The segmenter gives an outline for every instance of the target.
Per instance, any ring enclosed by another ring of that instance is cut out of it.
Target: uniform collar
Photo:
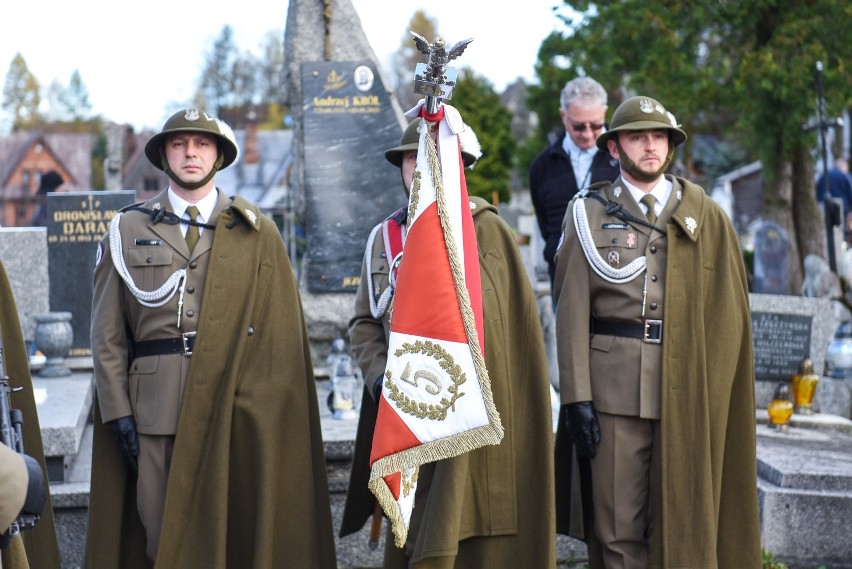
[[[206,196],[194,204],[199,209],[199,222],[204,223],[208,222],[211,218],[218,199],[218,190],[214,187]],[[169,186],[168,193],[168,197],[174,213],[179,217],[183,217],[187,209],[191,204],[180,197]]]

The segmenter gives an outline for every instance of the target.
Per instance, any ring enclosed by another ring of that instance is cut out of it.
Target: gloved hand
[[[137,458],[139,451],[138,439],[135,421],[132,416],[125,416],[109,421],[106,423],[113,431],[120,447],[124,453],[133,472],[137,474],[138,470]]]
[[[596,447],[600,443],[601,435],[597,416],[591,401],[585,401],[565,404],[565,427],[580,457],[591,459],[596,456]]]
[[[374,401],[379,402],[381,395],[383,384],[383,375],[379,375],[374,384],[373,389],[373,393]]]
[[[29,455],[22,454],[28,473],[28,488],[24,503],[21,512],[38,516],[42,515],[44,507],[45,495],[45,475],[40,463],[33,457]]]

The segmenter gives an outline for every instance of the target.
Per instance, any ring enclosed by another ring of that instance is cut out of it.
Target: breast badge
[[[620,264],[620,255],[618,251],[614,250],[610,250],[607,256],[607,259],[610,266],[614,267],[618,267]]]

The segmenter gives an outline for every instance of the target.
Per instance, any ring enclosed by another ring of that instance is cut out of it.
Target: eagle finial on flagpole
[[[466,39],[456,43],[449,50],[445,49],[446,42],[442,36],[437,36],[434,42],[430,43],[422,36],[413,31],[409,31],[417,49],[429,58],[427,63],[418,63],[415,70],[415,93],[426,96],[426,111],[432,114],[437,113],[442,100],[450,100],[458,72],[453,68],[446,67],[450,61],[460,56],[473,39]]]

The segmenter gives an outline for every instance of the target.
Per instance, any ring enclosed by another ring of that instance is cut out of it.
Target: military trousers
[[[601,431],[601,440],[595,458],[591,460],[592,488],[595,533],[601,544],[603,561],[605,569],[646,569],[649,562],[649,546],[661,489],[661,446],[660,421],[597,412]]]
[[[137,509],[147,537],[147,554],[151,561],[155,561],[158,548],[164,510],[167,484],[175,437],[171,435],[149,435],[139,434],[138,476],[137,485]]]

